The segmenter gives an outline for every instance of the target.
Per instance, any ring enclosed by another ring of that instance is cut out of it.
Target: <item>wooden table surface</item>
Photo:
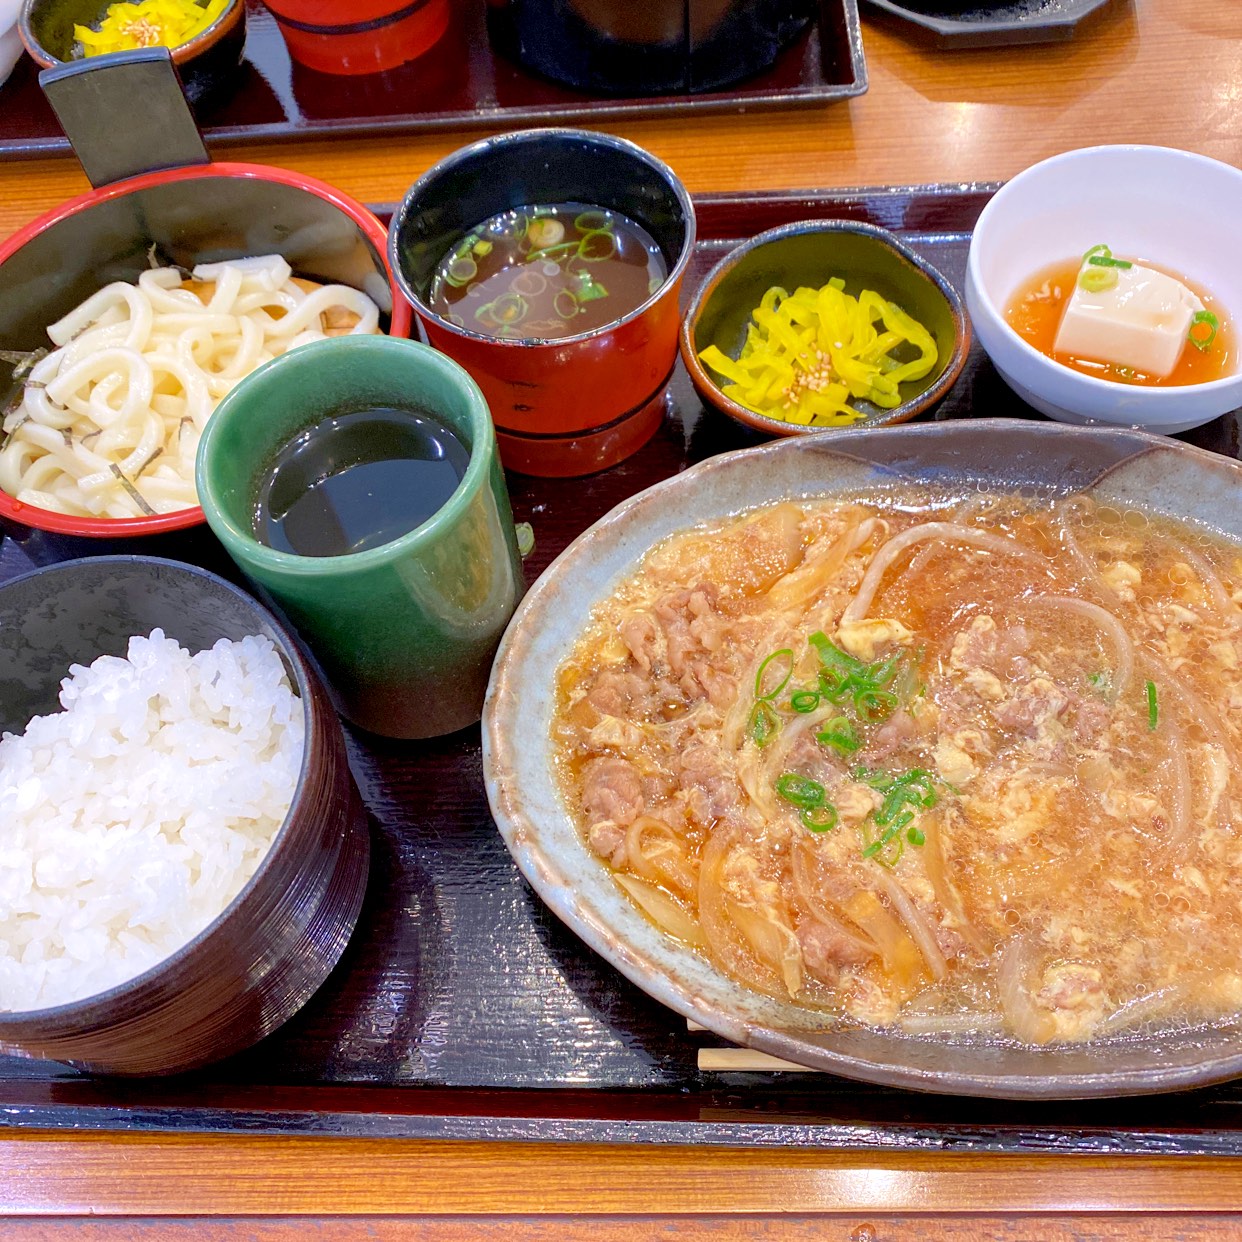
[[[837,1238],[849,1242],[915,1238],[1075,1239],[1224,1238],[1242,1234],[1242,1165],[1199,1158],[844,1154],[839,1152],[571,1146],[230,1136],[9,1133],[0,1142],[0,1239],[262,1239],[520,1239],[548,1235],[596,1238]],[[1107,141],[1176,145],[1242,165],[1242,4],[1235,0],[1113,0],[1065,44],[947,53],[922,49],[896,26],[863,21],[871,90],[859,99],[818,109],[618,123],[613,129],[668,160],[693,192],[994,181],[1058,151]],[[415,176],[472,133],[231,149],[229,157],[283,165],[317,175],[372,203],[397,200]],[[0,235],[87,187],[71,160],[0,163]]]

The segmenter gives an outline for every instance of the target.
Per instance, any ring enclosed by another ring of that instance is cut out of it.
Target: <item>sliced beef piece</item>
[[[661,656],[661,638],[659,628],[651,616],[644,614],[634,614],[622,621],[619,627],[619,634],[635,662],[645,672],[649,672],[659,663]]]
[[[604,820],[593,824],[588,833],[588,842],[595,853],[609,861],[615,868],[624,865],[626,858],[626,830],[611,820]]]
[[[1020,733],[1033,738],[1039,736],[1052,720],[1061,718],[1070,706],[1069,696],[1047,677],[1037,677],[1017,689],[1010,699],[995,710],[995,717],[998,723],[1007,730]]]
[[[718,589],[709,583],[692,588],[678,591],[663,599],[654,609],[655,617],[664,632],[668,667],[673,675],[680,677],[687,671],[690,659],[710,650],[702,641],[704,637],[719,646],[719,618],[713,615],[719,596]]]
[[[799,924],[795,932],[802,952],[804,968],[811,974],[829,984],[837,984],[843,967],[863,965],[872,956],[854,939],[844,934],[840,929],[831,927],[815,919],[808,919]]]
[[[680,788],[686,793],[686,805],[693,819],[702,825],[709,825],[722,816],[736,805],[739,793],[736,783],[722,768],[718,751],[706,745],[692,743],[680,757]]]
[[[605,756],[590,761],[585,768],[583,778],[582,803],[590,824],[609,819],[620,826],[628,826],[643,812],[644,804],[642,782],[638,772],[632,764],[619,757]]]
[[[615,669],[606,669],[599,673],[586,697],[591,706],[603,715],[631,719],[643,714],[650,694],[650,683],[637,673]]]

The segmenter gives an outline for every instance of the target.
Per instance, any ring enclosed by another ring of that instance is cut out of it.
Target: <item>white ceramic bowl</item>
[[[1157,433],[1182,432],[1242,406],[1242,376],[1235,358],[1232,373],[1209,383],[1165,388],[1134,387],[1083,375],[1048,358],[1023,340],[1005,321],[1004,311],[1023,283],[1043,267],[1105,242],[1118,255],[1136,255],[1155,261],[1209,290],[1236,323],[1242,315],[1242,263],[1238,256],[1236,228],[1242,213],[1242,170],[1203,156],[1171,148],[1120,145],[1078,149],[1036,164],[1007,183],[986,205],[972,234],[965,297],[976,335],[1005,381],[1026,403],[1060,421],[1135,426]]]
[[[18,18],[21,7],[21,0],[0,0],[0,84],[7,80],[21,55],[23,47],[17,25]]]

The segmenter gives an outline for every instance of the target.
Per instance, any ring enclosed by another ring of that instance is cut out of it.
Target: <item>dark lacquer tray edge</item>
[[[750,236],[769,226],[761,222],[763,217],[794,220],[800,207],[805,207],[809,217],[826,218],[825,209],[831,209],[834,217],[885,221],[881,227],[931,236],[944,235],[968,235],[978,214],[1004,182],[996,181],[863,186],[834,189],[710,192],[692,194],[698,225],[699,243],[726,241],[735,236]],[[387,223],[400,204],[393,202],[367,204],[381,221]],[[744,214],[747,218],[734,233],[729,230],[730,217]]]
[[[295,128],[288,121],[257,125],[203,126],[203,136],[209,147],[254,143],[301,142],[338,138],[398,136],[458,129],[470,130],[520,127],[535,124],[593,123],[687,113],[698,115],[757,109],[806,108],[863,95],[870,87],[857,0],[829,0],[841,4],[842,47],[850,74],[849,80],[766,90],[748,90],[744,83],[729,91],[636,98],[599,99],[531,106],[477,108],[469,111],[303,121]],[[62,136],[0,142],[0,161],[72,155],[69,139]],[[824,24],[822,16],[816,20],[811,38],[821,38]]]
[[[1227,1129],[1147,1130],[1101,1127],[953,1124],[951,1130],[928,1123],[876,1123],[832,1120],[776,1121],[739,1118],[740,1107],[703,1105],[700,1118],[667,1120],[624,1117],[565,1117],[530,1105],[531,1091],[508,1092],[518,1105],[509,1113],[495,1103],[485,1112],[413,1112],[235,1109],[194,1106],[117,1106],[50,1103],[9,1106],[0,1109],[0,1131],[41,1129],[55,1131],[302,1135],[379,1139],[585,1143],[615,1145],[818,1148],[825,1150],[1056,1154],[1138,1156],[1242,1156],[1242,1132]],[[424,1088],[406,1088],[415,1098]]]

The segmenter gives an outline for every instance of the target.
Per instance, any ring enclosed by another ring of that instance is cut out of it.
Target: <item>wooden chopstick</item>
[[[697,1068],[702,1071],[729,1072],[759,1072],[788,1071],[802,1073],[819,1073],[823,1071],[792,1063],[765,1053],[738,1047],[699,1049],[697,1055]]]
[[[702,1071],[731,1072],[763,1072],[784,1071],[804,1073],[817,1073],[822,1072],[760,1052],[745,1048],[731,1046],[722,1048],[705,1048],[697,1050],[697,1068]],[[692,1033],[704,1032],[709,1029],[690,1019],[686,1019],[687,1030]]]

